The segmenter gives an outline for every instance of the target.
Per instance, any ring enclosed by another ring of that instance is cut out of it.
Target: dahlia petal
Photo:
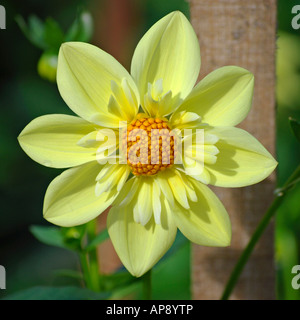
[[[148,223],[152,216],[152,189],[153,179],[149,178],[150,179],[141,178],[139,179],[140,185],[138,191],[135,197],[135,204],[133,209],[134,215],[134,220],[144,226]]]
[[[198,39],[190,23],[182,13],[177,11],[169,14],[160,20],[146,33],[137,46],[132,60],[131,73],[136,82],[142,98],[148,93],[148,84],[154,85],[158,80],[162,79],[163,94],[172,91],[173,101],[173,111],[178,105],[191,91],[197,79],[200,68],[200,51]]]
[[[111,205],[118,194],[117,188],[115,187],[102,193],[97,197],[95,192],[96,178],[99,172],[103,167],[95,161],[78,167],[69,169],[65,171],[51,182],[46,192],[44,203],[44,218],[50,222],[59,226],[68,227],[83,224],[95,218]],[[119,177],[115,177],[114,186],[117,185]]]
[[[118,206],[113,206],[108,215],[107,223],[108,231],[114,247],[119,257],[126,268],[133,276],[140,277],[153,267],[158,262],[171,246],[175,239],[177,230],[176,226],[172,218],[171,210],[165,198],[162,202],[161,211],[161,224],[156,224],[153,216],[145,226],[135,222],[133,215],[134,205],[133,201],[129,205],[122,207],[122,211]]]
[[[250,110],[252,102],[254,83],[254,77],[250,72],[242,68],[234,66],[225,66],[214,71],[209,74],[202,80],[197,85],[188,96],[176,112],[186,111],[196,113],[200,115],[203,122],[213,126],[234,126],[240,123],[246,117]]]
[[[96,178],[97,183],[96,184],[95,192],[97,197],[104,193],[114,189],[115,187],[118,192],[119,192],[125,183],[130,173],[130,168],[126,165],[115,164],[111,164],[107,163],[100,172],[99,174]]]
[[[271,174],[277,166],[277,162],[273,157],[263,146],[259,141],[246,131],[239,128],[231,127],[216,127],[209,130],[212,134],[217,135],[220,139],[216,144],[216,146],[220,151],[217,156],[217,160],[215,164],[206,164],[205,167],[210,174],[210,184],[222,187],[243,187],[257,183],[263,180]]]
[[[21,133],[18,138],[18,140],[23,150],[35,161],[45,166],[57,168],[65,168],[79,165],[96,160],[96,148],[84,148],[77,143],[85,136],[94,131],[96,126],[78,117],[59,114],[52,114],[39,117],[30,122]]]
[[[199,245],[210,246],[216,246],[221,247],[230,245],[231,237],[231,226],[229,217],[223,205],[217,197],[208,187],[197,181],[187,178],[194,187],[197,197],[197,202],[190,202],[190,208],[186,209],[179,206],[175,206],[172,211],[175,222],[180,231],[191,241]]]
[[[59,53],[57,75],[57,84],[62,97],[69,107],[77,114],[81,117],[91,122],[108,127],[118,127],[120,118],[109,112],[108,107],[109,101],[112,94],[112,81],[121,88],[125,86],[130,88],[137,105],[133,107],[137,109],[139,104],[139,94],[133,79],[122,65],[110,55],[93,45],[79,42],[69,42],[62,45]]]

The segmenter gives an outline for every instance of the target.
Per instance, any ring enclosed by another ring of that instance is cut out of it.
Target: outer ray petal
[[[254,77],[250,72],[242,68],[234,66],[226,66],[213,71],[202,80],[196,86],[178,109],[178,112],[182,111],[186,111],[199,114],[201,117],[203,122],[213,126],[234,126],[241,122],[247,115],[250,110],[252,102],[254,83]]]
[[[96,159],[96,148],[84,148],[78,145],[77,144],[80,139],[91,132],[95,130],[97,126],[77,117],[73,116],[56,114],[39,117],[30,122],[21,133],[18,138],[20,144],[23,150],[35,161],[45,166],[59,168],[65,168],[79,165]]]
[[[161,209],[161,187],[157,181],[157,175],[155,178],[147,176],[138,176],[140,177],[135,177],[127,181],[113,205],[119,206],[121,211],[123,210],[122,207],[126,206],[132,203],[133,207],[133,215],[135,222],[139,223],[144,226],[148,223],[151,218],[154,217],[156,223],[160,225]],[[129,166],[125,166],[129,172],[130,172]]]
[[[209,171],[210,177],[210,184],[222,187],[241,187],[251,185],[260,182],[271,174],[277,166],[277,162],[267,150],[262,145],[259,141],[250,134],[242,129],[231,127],[217,127],[209,129],[209,132],[217,135],[220,139],[216,144],[216,146],[220,152],[217,156],[217,160],[215,164],[207,164],[205,168]]]
[[[112,86],[124,87],[126,85],[125,89],[135,96],[131,99],[138,105],[132,107],[137,110],[139,103],[139,93],[133,80],[127,71],[122,67],[120,63],[111,56],[95,46],[86,43],[76,42],[69,42],[62,45],[60,51],[58,61],[57,79],[58,87],[62,97],[71,109],[77,114],[88,121],[109,127],[118,127],[118,117],[108,111],[108,106],[110,98],[114,91]]]
[[[203,129],[199,132],[198,128],[193,135],[188,136],[182,140],[188,143],[186,144],[182,153],[182,162],[185,174],[186,174],[201,182],[205,184],[210,184],[210,175],[206,167],[207,164],[214,164],[217,160],[217,156],[219,152],[218,148],[215,145],[219,139],[217,136],[207,132],[207,130]],[[195,139],[192,138],[195,133],[196,136]],[[200,138],[197,138],[198,133]]]
[[[44,203],[44,218],[50,222],[65,227],[79,225],[87,222],[93,219],[103,212],[108,206],[110,206],[118,194],[117,186],[119,181],[123,177],[119,176],[115,177],[114,183],[110,190],[102,193],[98,196],[96,196],[95,188],[96,184],[96,178],[103,166],[100,166],[97,162],[93,162],[64,171],[61,175],[54,179],[49,186],[46,193]]]
[[[134,216],[134,220],[144,226],[148,223],[152,216],[152,191],[153,179],[151,178],[146,179],[142,178],[141,179],[140,186],[136,195],[135,200],[135,204],[133,210]],[[157,200],[160,201],[159,197]]]
[[[113,164],[107,163],[100,172],[98,176],[96,178],[97,182],[95,191],[96,195],[97,196],[115,189],[119,192],[122,188],[126,181],[130,173],[130,169],[128,165]]]
[[[191,25],[184,15],[178,11],[169,14],[160,20],[146,33],[137,46],[132,60],[131,73],[136,81],[141,95],[141,100],[147,94],[149,82],[152,86],[157,81],[162,79],[163,89],[163,95],[172,90],[172,96],[175,97],[174,108],[178,105],[175,103],[185,98],[191,91],[197,79],[200,68],[200,52],[198,39]]]
[[[162,191],[173,208],[175,199],[179,205],[189,210],[190,206],[189,201],[197,201],[196,195],[191,185],[187,179],[179,172],[183,169],[174,167],[173,169],[166,170],[161,172],[157,175],[156,180]],[[165,181],[165,183],[161,182]]]
[[[171,210],[165,198],[162,202],[161,223],[160,225],[156,224],[153,215],[149,222],[144,226],[134,221],[133,212],[134,202],[122,208],[115,206],[110,210],[107,221],[107,225],[109,234],[115,249],[122,262],[129,272],[136,277],[140,277],[155,265],[167,251],[171,246],[175,239],[177,229],[171,215]]]
[[[189,204],[185,187],[186,186],[182,183],[180,175],[174,174],[171,172],[166,172],[166,174],[165,176],[168,180],[168,182],[170,186],[174,197],[178,202],[181,206],[187,209],[189,208]],[[168,174],[168,179],[167,177]]]
[[[197,244],[207,246],[216,246],[221,247],[230,245],[231,237],[231,226],[229,217],[223,205],[217,197],[208,187],[197,181],[190,178],[188,178],[193,187],[198,199],[197,202],[190,202],[190,209],[185,209],[177,204],[172,211],[174,219],[181,232],[191,241]]]

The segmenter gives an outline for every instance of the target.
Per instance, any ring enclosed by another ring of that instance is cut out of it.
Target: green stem
[[[96,248],[92,250],[87,254],[89,258],[89,275],[91,287],[92,290],[96,291],[100,291],[100,279],[99,264],[98,259],[97,250]],[[96,234],[96,219],[91,221],[90,221],[87,226],[87,231],[88,241],[90,242],[95,238]]]
[[[84,244],[82,244],[79,254],[80,261],[84,280],[87,288],[94,291],[100,291],[100,274],[98,264],[98,260],[96,248],[92,250],[86,251]],[[86,229],[88,243],[94,239],[96,235],[96,219],[87,224]]]
[[[147,273],[143,275],[142,282],[143,280],[143,286],[144,300],[151,300],[152,298],[152,270],[150,269]]]
[[[227,300],[232,292],[246,263],[248,260],[257,242],[258,241],[268,225],[271,219],[275,214],[288,193],[288,190],[290,190],[290,185],[299,178],[300,172],[300,165],[297,168],[289,178],[281,189],[280,188],[281,192],[277,196],[265,214],[262,219],[249,242],[247,246],[242,253],[228,281],[222,296],[220,300]]]
[[[87,256],[87,254],[83,252],[82,252],[80,253],[79,254],[80,262],[82,271],[85,284],[87,288],[91,289],[91,282],[89,270],[89,266]]]

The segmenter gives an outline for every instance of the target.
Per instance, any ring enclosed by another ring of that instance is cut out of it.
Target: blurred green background
[[[295,16],[291,14],[292,7],[299,4],[299,1],[288,1],[280,0],[278,3],[278,38],[277,45],[278,49],[277,54],[277,86],[276,90],[277,94],[277,158],[279,163],[278,170],[278,185],[282,185],[299,163],[300,159],[300,146],[298,142],[291,133],[288,117],[292,117],[296,119],[300,119],[300,31],[292,28],[291,23],[291,19]],[[288,197],[279,210],[276,217],[276,256],[277,278],[277,296],[279,299],[300,300],[300,290],[293,289],[291,285],[292,277],[291,270],[293,266],[300,264],[300,183],[296,187],[290,191]]]
[[[71,0],[47,0],[43,1],[33,0],[24,1],[10,0],[0,2],[6,8],[7,18],[7,30],[0,30],[1,47],[0,72],[0,154],[1,161],[0,172],[0,265],[5,266],[7,274],[7,290],[0,290],[0,298],[33,286],[49,285],[56,286],[77,284],[77,280],[56,275],[55,271],[63,269],[78,269],[79,265],[76,255],[63,249],[47,246],[38,242],[28,230],[31,225],[48,225],[42,218],[43,197],[49,182],[61,171],[43,167],[32,161],[19,147],[17,137],[23,128],[33,119],[41,115],[55,113],[72,114],[60,97],[56,85],[40,78],[37,72],[37,63],[42,52],[27,40],[16,23],[15,17],[18,13],[26,19],[33,13],[42,19],[52,16],[65,30],[75,18],[79,8],[87,7],[91,12],[95,21],[95,35],[92,42],[113,55],[128,69],[133,51],[139,39],[150,26],[166,14],[174,10],[180,10],[189,16],[189,6],[185,0],[137,0],[119,1],[128,4],[121,10],[128,10],[127,19],[122,20],[115,9],[118,1],[102,0],[87,1]],[[299,163],[300,155],[300,145],[293,136],[287,119],[291,116],[300,120],[300,33],[291,28],[291,8],[298,2],[279,0],[278,6],[277,109],[277,157],[279,161],[278,174],[278,185],[281,185]],[[300,263],[300,184],[290,192],[287,200],[278,212],[276,220],[276,243],[277,295],[279,299],[300,299],[300,290],[294,290],[291,286],[292,275],[291,270],[292,266]],[[190,299],[190,244],[184,241],[177,252],[156,267],[153,280],[154,299]]]

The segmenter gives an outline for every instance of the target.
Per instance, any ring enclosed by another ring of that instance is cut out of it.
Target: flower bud
[[[38,63],[37,69],[39,74],[42,78],[47,80],[51,82],[55,82],[56,80],[56,74],[57,68],[58,56],[55,54],[47,52],[45,52],[41,57]]]

